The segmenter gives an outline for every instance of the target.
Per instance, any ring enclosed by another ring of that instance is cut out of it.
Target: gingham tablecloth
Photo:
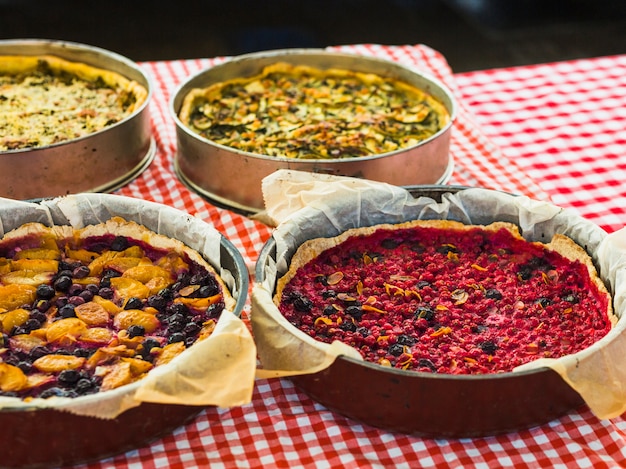
[[[456,166],[450,183],[485,187],[523,194],[574,209],[610,232],[626,225],[626,55],[514,68],[490,70],[454,75],[443,56],[426,46],[353,45],[335,48],[392,59],[435,75],[450,87],[461,105],[450,145]],[[192,467],[473,467],[622,467],[626,465],[626,423],[622,417],[600,422],[586,407],[542,426],[494,437],[471,439],[426,439],[381,431],[355,422],[328,411],[295,388],[289,380],[257,380],[252,403],[233,409],[205,409],[191,422],[152,444],[102,461],[76,466],[82,468],[125,467],[129,468]],[[147,170],[117,193],[167,204],[209,221],[235,244],[251,268],[270,231],[266,226],[224,209],[217,208],[179,183],[171,168],[176,147],[174,124],[169,111],[170,95],[183,80],[224,58],[141,63],[154,79],[154,93],[151,105],[153,131],[158,147],[154,161]]]

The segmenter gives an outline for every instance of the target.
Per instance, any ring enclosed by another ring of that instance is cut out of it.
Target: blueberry
[[[83,304],[85,303],[85,299],[83,297],[79,296],[72,296],[68,298],[68,304],[75,305],[73,306],[78,306]]]
[[[400,356],[404,351],[404,346],[398,343],[393,343],[395,344],[390,345],[388,349],[389,354],[393,355],[394,356]]]
[[[402,345],[411,346],[416,343],[416,339],[410,336],[403,334],[402,334],[397,337],[397,343]]]
[[[36,330],[41,328],[42,324],[38,319],[33,319],[32,317],[26,321],[23,325],[24,329],[26,329],[28,332]]]
[[[75,305],[69,303],[59,309],[58,314],[63,318],[69,318],[76,317],[75,310],[74,312],[75,306]]]
[[[68,296],[75,296],[79,294],[83,291],[83,286],[79,284],[72,284],[67,291]]]
[[[134,297],[130,297],[124,306],[125,311],[126,310],[133,309],[142,309],[143,307],[143,302],[140,298]]]
[[[339,327],[343,330],[345,331],[354,332],[357,330],[357,326],[351,321],[346,320],[341,323]]]
[[[177,320],[173,321],[169,321],[167,331],[168,329],[168,333],[175,333],[183,331],[186,325],[184,321],[185,320]]]
[[[191,323],[186,324],[183,330],[183,333],[188,337],[197,335],[200,332],[201,328],[199,325],[193,322],[189,322]]]
[[[345,313],[351,316],[356,319],[360,319],[363,313],[363,312],[360,306],[354,305],[350,305],[352,306],[348,306],[345,310]]]
[[[66,296],[59,296],[55,301],[55,306],[56,304],[57,308],[60,308],[64,306],[68,303],[68,297]]]
[[[166,308],[166,312],[170,315],[179,314],[185,316],[189,314],[189,309],[185,304],[181,303],[172,303]]]
[[[68,276],[64,275],[60,275],[54,282],[54,287],[57,291],[66,292],[68,291],[72,284],[72,279]]]
[[[430,306],[426,306],[422,305],[417,307],[414,314],[415,319],[425,319],[425,320],[430,322],[431,321],[435,318],[435,312]]]
[[[35,346],[29,353],[29,357],[35,360],[51,353],[51,352],[47,347],[43,346]]]
[[[156,295],[153,295],[148,298],[147,303],[150,306],[158,310],[159,311],[165,311],[165,310],[167,306],[167,300],[164,298],[160,296]]]
[[[82,291],[78,296],[84,300],[84,302],[89,302],[93,300],[94,294],[94,293],[86,289]]]
[[[98,294],[99,296],[105,299],[112,299],[114,296],[114,292],[111,288],[107,287],[104,287],[99,289]]]
[[[92,392],[96,390],[96,386],[94,382],[88,378],[82,378],[77,381],[75,386],[74,388],[78,394],[86,394],[90,392]]]
[[[84,265],[79,265],[81,266],[76,267],[72,272],[74,278],[81,279],[88,277],[90,274],[90,270],[88,266]]]
[[[25,374],[28,374],[32,369],[32,363],[31,363],[28,361],[20,361],[17,365],[17,367],[21,369]]]
[[[309,299],[304,296],[298,295],[293,301],[294,308],[298,311],[303,312],[309,312],[313,307],[313,302]]]
[[[54,297],[55,293],[55,291],[53,287],[49,285],[45,284],[42,284],[37,287],[36,293],[37,297],[46,300],[48,300]]]
[[[142,355],[145,359],[145,356],[149,354],[152,349],[156,347],[160,347],[160,342],[154,338],[150,337],[145,339],[142,343]]]
[[[488,340],[486,341],[480,342],[478,345],[481,350],[485,353],[489,355],[493,355],[496,351],[498,348],[496,344],[492,341]]]
[[[216,295],[219,293],[219,287],[216,285],[204,285],[206,286],[202,286],[196,293],[196,296],[204,298]]]
[[[170,337],[168,339],[168,343],[172,343],[181,342],[185,340],[185,337],[183,333],[181,332],[175,332],[174,334],[170,335]]]
[[[63,397],[67,396],[67,392],[64,390],[60,388],[56,387],[52,387],[43,391],[42,391],[39,397],[44,399],[52,397]]]
[[[65,385],[72,385],[78,382],[81,377],[80,371],[74,370],[64,370],[59,373],[57,380],[61,383]]]
[[[174,295],[171,289],[169,288],[163,288],[158,292],[158,296],[159,296],[167,300],[171,300],[173,299]]]
[[[50,307],[51,305],[50,301],[41,299],[34,301],[33,308],[34,306],[33,311],[38,311],[43,313],[47,311]]]
[[[502,296],[501,292],[496,289],[487,289],[485,292],[485,297],[490,299],[501,300]]]
[[[96,294],[97,294],[100,288],[98,285],[94,284],[89,284],[85,286],[85,291],[88,291],[95,295]]]
[[[131,325],[127,330],[130,338],[141,336],[145,335],[145,329],[143,326],[137,325]]]
[[[31,311],[30,315],[30,319],[37,320],[40,324],[40,325],[44,323],[47,319],[47,316],[41,311],[37,309]]]

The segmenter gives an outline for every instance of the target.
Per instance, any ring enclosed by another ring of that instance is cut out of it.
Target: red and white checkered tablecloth
[[[453,74],[444,57],[426,46],[353,45],[335,48],[394,60],[434,74],[450,87],[461,105],[450,148],[456,164],[450,183],[499,189],[524,194],[573,209],[609,231],[621,228],[626,222],[626,55],[531,66]],[[542,426],[498,436],[472,439],[428,439],[391,433],[365,426],[328,411],[295,388],[289,380],[257,380],[252,403],[233,409],[205,409],[191,422],[152,444],[99,462],[81,465],[76,468],[246,467],[483,467],[626,467],[626,422],[623,417],[600,422],[586,407]],[[214,206],[184,187],[171,170],[176,147],[174,124],[169,111],[169,98],[181,81],[224,58],[142,63],[153,78],[152,123],[158,151],[148,170],[117,193],[171,205],[209,221],[235,244],[251,268],[270,233],[269,228],[245,217]]]

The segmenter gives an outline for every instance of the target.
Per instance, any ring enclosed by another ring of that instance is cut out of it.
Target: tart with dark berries
[[[47,227],[37,223],[30,223],[6,234],[0,242],[0,395],[27,399],[57,396],[74,397],[114,389],[141,379],[153,368],[167,363],[188,347],[211,334],[222,311],[233,308],[235,302],[223,281],[211,266],[195,251],[176,240],[157,234],[138,224],[116,217],[104,223],[75,230],[68,226]]]
[[[274,300],[280,311],[294,326],[321,342],[341,341],[355,347],[366,360],[385,366],[421,372],[448,374],[481,374],[506,372],[540,357],[556,358],[585,349],[606,335],[615,322],[610,297],[586,251],[568,237],[556,234],[549,244],[525,241],[515,225],[497,222],[487,226],[472,226],[450,221],[415,221],[397,225],[384,225],[350,230],[337,237],[309,240],[299,248],[292,259],[289,271],[279,280]]]

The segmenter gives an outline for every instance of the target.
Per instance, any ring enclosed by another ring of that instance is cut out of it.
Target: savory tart
[[[115,72],[102,69],[83,63],[69,61],[53,55],[37,56],[0,56],[0,151],[36,148],[75,139],[96,132],[123,120],[141,106],[147,98],[148,92],[142,85]]]
[[[568,237],[557,234],[549,244],[525,241],[515,225],[499,222],[486,226],[473,226],[451,221],[434,220],[352,229],[337,237],[306,241],[295,253],[288,272],[279,280],[274,300],[280,311],[293,325],[317,340],[324,342],[341,341],[358,349],[365,360],[387,366],[415,371],[448,374],[479,374],[505,372],[540,357],[557,358],[589,347],[609,332],[615,320],[609,295],[586,252]]]
[[[24,398],[73,397],[109,390],[138,380],[155,367],[167,363],[188,347],[211,334],[223,310],[233,308],[235,301],[223,281],[200,254],[178,241],[155,233],[136,223],[115,217],[105,222],[76,230],[68,226],[47,227],[38,223],[28,223],[6,234],[0,243],[0,395]]]
[[[444,105],[427,93],[407,83],[378,75],[338,69],[321,70],[313,67],[279,62],[266,67],[258,75],[219,82],[202,89],[193,89],[185,96],[179,115],[181,122],[199,135],[213,142],[247,152],[269,156],[302,159],[331,159],[352,158],[387,153],[413,146],[439,132],[451,119]]]

